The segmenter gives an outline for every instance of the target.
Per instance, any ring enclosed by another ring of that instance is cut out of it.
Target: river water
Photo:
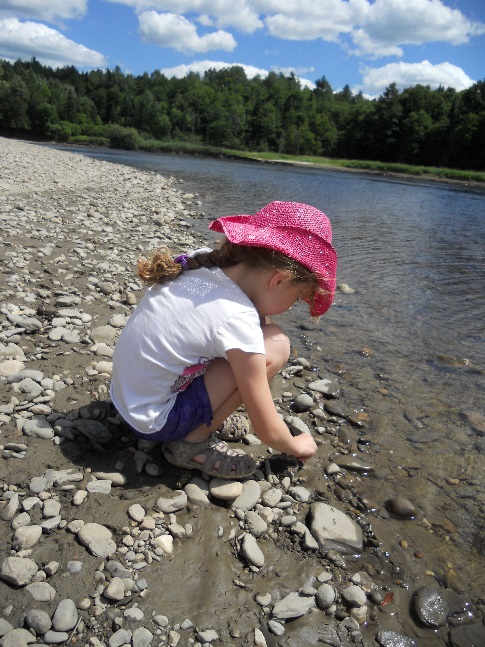
[[[345,283],[355,291],[351,294],[339,292],[330,311],[314,326],[299,304],[279,320],[289,332],[298,354],[312,359],[322,372],[338,373],[342,388],[342,397],[353,409],[369,413],[369,425],[361,432],[371,447],[377,470],[365,481],[369,492],[380,505],[390,495],[404,495],[416,504],[429,535],[429,548],[445,583],[478,595],[484,591],[485,553],[485,394],[485,191],[480,188],[287,165],[222,160],[178,155],[159,155],[58,146],[74,152],[179,178],[187,192],[197,193],[208,222],[222,215],[253,213],[272,200],[288,200],[308,203],[324,211],[331,219],[339,262],[337,283]]]

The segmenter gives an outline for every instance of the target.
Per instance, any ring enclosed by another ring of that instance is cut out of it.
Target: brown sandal
[[[218,438],[228,441],[235,441],[243,438],[249,433],[249,425],[247,420],[244,416],[237,414],[233,414],[227,418],[221,426],[215,432]]]
[[[256,461],[246,454],[240,454],[229,448],[225,442],[217,438],[216,434],[212,434],[206,439],[199,442],[190,442],[182,440],[167,442],[163,444],[162,450],[167,461],[179,467],[190,469],[197,469],[206,474],[224,479],[239,479],[252,475],[257,468]],[[205,455],[204,463],[198,463],[193,459],[199,455]],[[218,468],[213,466],[219,462]]]

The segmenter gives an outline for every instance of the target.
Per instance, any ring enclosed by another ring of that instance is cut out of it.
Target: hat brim
[[[309,305],[311,316],[320,316],[328,310],[332,303],[336,287],[337,253],[330,243],[311,231],[293,226],[262,226],[254,222],[254,216],[238,215],[224,217],[214,221],[209,225],[209,229],[222,233],[234,244],[258,247],[264,247],[278,251],[296,260],[312,272],[316,277],[323,294],[316,294],[313,301],[305,300]],[[291,239],[291,252],[288,248]]]

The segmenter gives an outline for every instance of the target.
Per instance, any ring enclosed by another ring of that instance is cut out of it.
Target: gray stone
[[[51,585],[46,582],[34,582],[27,585],[25,589],[32,597],[35,601],[40,602],[52,602],[56,595],[56,591]]]
[[[107,557],[116,552],[116,545],[112,538],[112,533],[105,527],[96,523],[87,523],[81,528],[77,534],[78,540],[96,556]]]
[[[87,419],[81,419],[81,418],[74,421],[74,428],[87,437],[94,446],[106,444],[112,440],[112,433],[105,425],[98,421]]]
[[[13,626],[6,620],[5,619],[0,617],[0,638],[2,637],[9,632],[13,630]]]
[[[117,577],[113,577],[111,581],[105,589],[104,592],[104,596],[110,600],[121,601],[125,596],[125,587],[123,579]]]
[[[242,482],[235,480],[231,480],[216,478],[212,478],[209,484],[209,491],[212,496],[218,499],[230,501],[235,499],[241,495],[243,487]]]
[[[363,473],[373,472],[374,470],[373,466],[360,460],[360,459],[350,455],[344,455],[336,457],[335,461],[336,465],[345,469]]]
[[[268,530],[268,526],[266,522],[255,512],[250,510],[245,513],[245,520],[248,531],[255,537],[257,538],[263,535]]]
[[[308,489],[302,486],[296,486],[289,488],[288,493],[297,501],[303,503],[307,503],[312,497],[312,492]]]
[[[54,613],[52,620],[52,625],[55,630],[61,632],[73,630],[78,620],[78,612],[75,604],[72,599],[67,598],[62,600],[61,600]]]
[[[361,528],[351,519],[347,515],[333,507],[322,502],[317,502],[312,504],[311,509],[311,523],[310,527],[312,534],[318,543],[321,551],[337,550],[345,554],[361,553],[363,549],[363,536]]]
[[[59,515],[61,508],[61,503],[53,499],[47,499],[43,505],[43,516],[46,518],[51,518]]]
[[[317,589],[316,598],[316,602],[319,608],[325,610],[329,608],[335,601],[336,597],[336,593],[333,587],[326,583],[324,583]]]
[[[415,592],[412,599],[412,605],[418,618],[425,626],[435,628],[443,626],[446,622],[447,617],[450,612],[449,606],[446,600],[445,595],[437,586],[430,585],[423,587]]]
[[[256,540],[254,536],[248,533],[242,538],[241,545],[241,553],[248,563],[259,568],[263,568],[265,561],[264,554],[258,545]]]
[[[113,487],[121,487],[127,484],[127,477],[119,472],[112,472],[96,471],[91,474],[97,479],[102,480],[107,480],[111,481]]]
[[[272,617],[281,620],[286,620],[298,618],[309,612],[315,605],[315,597],[303,596],[296,592],[292,592],[274,605],[272,612]]]
[[[355,607],[360,607],[366,604],[367,599],[365,593],[361,587],[356,585],[351,585],[342,590],[342,595],[344,599],[350,606]]]
[[[24,526],[17,529],[14,534],[12,542],[12,546],[14,550],[18,551],[30,548],[35,545],[42,535],[42,528],[38,525],[32,525],[30,526]]]
[[[111,488],[112,482],[109,480],[93,480],[86,485],[86,490],[91,493],[106,494],[111,494]]]
[[[124,611],[124,617],[131,621],[139,621],[143,620],[144,616],[143,612],[140,608],[136,607],[132,607]]]
[[[212,629],[202,631],[198,632],[196,636],[197,639],[200,643],[205,644],[211,643],[219,640],[218,632]]]
[[[19,495],[15,491],[12,495],[6,506],[1,510],[1,518],[6,521],[12,520],[16,513],[19,508]]]
[[[261,496],[261,490],[257,481],[252,479],[243,483],[242,494],[236,498],[231,505],[232,510],[241,510],[245,512],[254,508]]]
[[[43,637],[44,642],[49,645],[61,644],[66,642],[69,638],[69,633],[61,631],[49,630]]]
[[[285,629],[283,625],[280,623],[274,620],[270,620],[268,623],[268,628],[271,633],[277,636],[281,636],[285,633]]]
[[[210,501],[208,497],[208,484],[202,479],[192,479],[184,488],[184,492],[186,493],[188,500],[192,505],[196,505],[202,507],[204,507],[210,504]]]
[[[28,558],[18,557],[13,556],[5,559],[0,570],[0,579],[17,587],[23,587],[29,583],[38,570],[37,564],[32,560]]]
[[[40,418],[33,418],[25,420],[23,426],[23,430],[24,434],[30,437],[34,437],[46,439],[52,439],[54,436],[54,431],[52,427],[48,421],[44,418],[38,417]]]
[[[381,647],[416,647],[417,643],[410,638],[397,633],[392,631],[379,631],[376,637],[378,642]],[[469,647],[468,643],[465,647]]]
[[[138,523],[142,521],[146,514],[145,510],[141,505],[137,504],[132,504],[128,509],[127,513],[130,518]]]
[[[188,501],[187,496],[185,492],[181,490],[175,490],[174,493],[175,496],[171,497],[160,497],[156,503],[156,507],[162,512],[167,513],[173,513],[181,510],[186,507]]]
[[[305,412],[310,410],[314,403],[313,399],[310,395],[306,394],[301,394],[296,397],[293,403],[294,409],[299,412]]]
[[[131,640],[132,636],[132,632],[130,630],[122,628],[115,632],[109,639],[108,643],[109,647],[121,647],[122,645],[129,644]]]
[[[35,631],[36,635],[43,635],[51,628],[52,624],[51,618],[45,611],[37,609],[32,609],[27,612],[25,620],[27,625]]]
[[[390,499],[386,501],[385,505],[390,514],[398,518],[403,519],[414,519],[417,514],[417,510],[413,503],[407,499],[401,496],[397,496]]]
[[[153,635],[147,628],[143,627],[139,627],[133,632],[132,643],[132,647],[148,647],[151,643],[153,639]]]
[[[309,389],[331,397],[337,397],[340,392],[340,388],[338,382],[332,378],[324,378],[310,383],[308,386]]]
[[[90,333],[90,337],[94,342],[99,343],[104,343],[110,346],[113,346],[117,336],[117,332],[116,329],[109,325],[105,325],[93,329]]]
[[[21,628],[16,628],[4,635],[1,643],[2,647],[25,647],[35,642],[36,640],[34,636],[30,632],[25,629]]]

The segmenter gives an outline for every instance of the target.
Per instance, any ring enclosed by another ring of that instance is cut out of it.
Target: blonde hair
[[[184,271],[198,269],[203,267],[208,268],[218,267],[223,268],[242,263],[256,270],[263,271],[273,269],[286,272],[294,284],[308,285],[309,291],[309,299],[312,304],[316,294],[322,294],[322,290],[314,273],[298,262],[280,252],[263,247],[246,246],[234,244],[227,240],[222,243],[221,248],[206,252],[202,252],[186,258],[183,267],[181,262],[175,260],[167,249],[156,250],[149,259],[140,257],[137,264],[140,279],[148,285],[161,284],[174,279]]]

